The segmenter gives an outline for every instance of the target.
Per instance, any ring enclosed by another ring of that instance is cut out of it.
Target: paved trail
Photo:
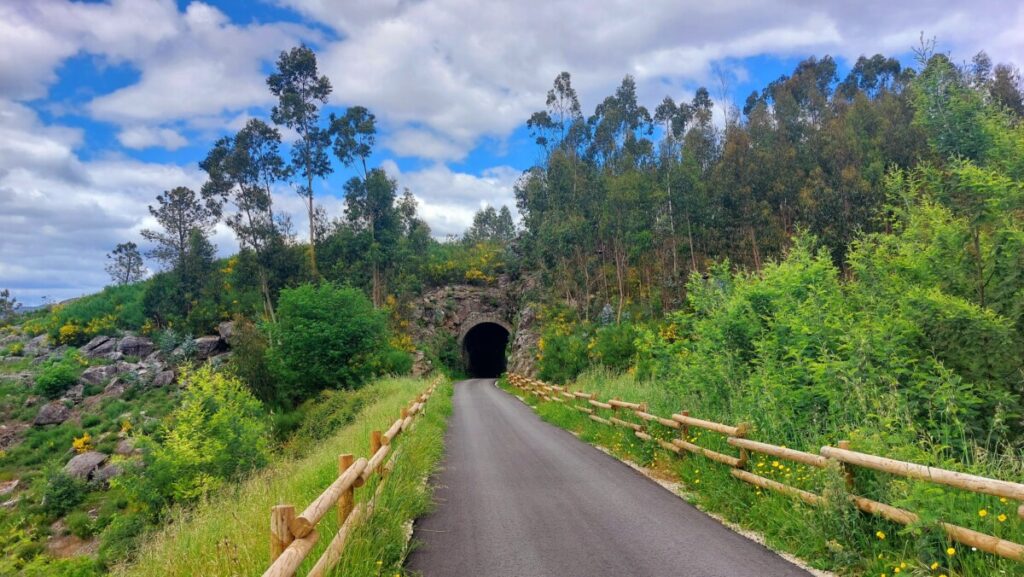
[[[456,384],[443,471],[437,477],[437,511],[415,523],[415,538],[424,544],[410,556],[408,567],[429,577],[809,577],[807,573],[760,545],[738,535],[627,466],[540,419],[520,401],[495,387],[493,379],[476,379]]]

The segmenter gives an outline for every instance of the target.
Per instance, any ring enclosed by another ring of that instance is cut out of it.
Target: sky
[[[652,108],[665,96],[689,100],[698,86],[707,86],[719,103],[743,99],[808,56],[833,55],[844,72],[858,56],[882,53],[909,63],[923,33],[959,62],[984,48],[996,62],[1024,63],[1024,2],[1004,0],[809,1],[805,0],[524,0],[483,2],[468,0],[115,0],[79,2],[64,0],[0,0],[0,284],[27,306],[96,292],[109,281],[104,269],[107,254],[120,241],[143,243],[139,231],[156,225],[146,209],[158,193],[176,186],[201,187],[204,177],[197,164],[218,137],[238,131],[251,116],[267,120],[274,100],[264,82],[280,52],[303,42],[316,50],[320,68],[334,86],[325,113],[366,105],[378,118],[378,144],[372,160],[413,192],[436,237],[462,233],[482,206],[514,206],[513,187],[518,176],[541,158],[524,125],[531,112],[544,108],[545,94],[560,71],[569,71],[587,114],[629,74],[635,77],[641,102]],[[338,165],[335,174],[315,187],[318,200],[333,218],[342,215],[341,185],[351,174]],[[300,238],[306,232],[301,202],[290,186],[283,184],[274,197],[277,211],[291,213]],[[229,231],[219,226],[213,239],[222,255],[238,249]]]

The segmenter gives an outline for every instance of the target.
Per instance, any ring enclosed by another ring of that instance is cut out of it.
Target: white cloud
[[[168,128],[155,128],[147,126],[133,126],[121,130],[117,136],[118,141],[125,147],[133,149],[142,149],[154,147],[160,147],[172,151],[187,145],[189,141],[175,130]]]
[[[419,203],[418,213],[430,226],[434,237],[442,238],[450,234],[462,234],[471,225],[474,214],[481,208],[507,206],[516,214],[516,209],[513,187],[522,172],[509,166],[498,166],[484,170],[480,176],[453,171],[441,163],[421,170],[402,173],[392,161],[386,161],[381,165],[391,176],[396,178],[401,188],[410,188]]]

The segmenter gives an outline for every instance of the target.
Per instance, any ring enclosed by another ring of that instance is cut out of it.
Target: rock
[[[4,348],[11,344],[22,341],[22,338],[18,335],[11,334],[0,337],[0,348]]]
[[[79,350],[82,355],[88,358],[100,358],[114,352],[116,344],[116,340],[109,336],[101,335],[95,337]]]
[[[80,375],[79,382],[84,384],[95,385],[103,384],[121,372],[120,368],[116,363],[110,365],[94,366],[87,369]]]
[[[8,424],[0,425],[0,451],[5,451],[18,444],[23,440],[25,431],[29,428],[30,425],[23,423]]]
[[[100,466],[104,464],[108,459],[108,455],[95,451],[90,451],[74,456],[64,467],[64,471],[68,474],[79,479],[88,480]]]
[[[23,355],[33,357],[44,355],[50,352],[50,347],[48,344],[48,338],[46,334],[42,334],[35,337],[28,341],[23,351]]]
[[[92,480],[97,483],[106,484],[111,479],[122,474],[124,469],[119,465],[115,463],[111,463],[104,466],[95,471],[93,474]]]
[[[175,370],[166,370],[156,374],[152,382],[152,387],[165,387],[173,383],[176,377]]]
[[[117,342],[116,351],[125,356],[133,356],[143,358],[149,355],[155,350],[155,346],[151,340],[144,337],[129,335]]]
[[[224,350],[224,344],[219,336],[205,336],[194,339],[195,357],[197,361],[204,361]]]
[[[103,396],[106,397],[118,397],[124,394],[129,385],[120,377],[113,379],[104,389]]]
[[[217,328],[220,338],[226,343],[230,344],[235,331],[235,321],[226,321],[220,323]]]
[[[0,482],[0,496],[4,496],[8,495],[12,493],[19,487],[20,483],[20,479],[15,479],[8,481],[4,482]]]
[[[134,441],[130,438],[123,439],[118,442],[115,449],[115,453],[122,456],[128,456],[140,454],[142,451],[134,446]]]
[[[33,422],[33,425],[41,425],[60,424],[67,420],[71,415],[71,411],[63,402],[58,400],[43,405]]]
[[[0,507],[7,509],[12,509],[16,507],[21,501],[21,497],[19,496],[8,500],[0,504]]]
[[[209,363],[215,368],[219,368],[225,365],[230,361],[232,354],[231,352],[225,352],[214,356],[209,359]]]
[[[37,405],[41,399],[41,397],[34,395],[29,395],[25,400],[23,406],[27,408],[27,407],[31,407]]]
[[[62,399],[70,402],[74,404],[80,403],[84,398],[84,393],[85,385],[80,383],[72,387],[66,391]]]
[[[162,365],[165,361],[163,352],[159,350],[156,350],[144,359],[144,363],[151,365]]]

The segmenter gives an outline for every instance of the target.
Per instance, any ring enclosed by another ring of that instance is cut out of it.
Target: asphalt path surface
[[[636,471],[559,428],[542,421],[519,400],[496,387],[493,379],[474,379],[456,384],[443,468],[434,479],[437,509],[415,523],[414,538],[422,544],[410,555],[407,567],[428,577],[807,577],[811,575],[763,546],[736,533]]]

